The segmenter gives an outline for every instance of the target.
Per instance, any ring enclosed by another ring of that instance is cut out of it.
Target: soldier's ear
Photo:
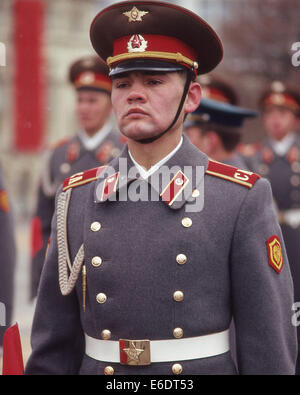
[[[198,107],[200,103],[202,95],[201,87],[200,87],[199,83],[195,82],[191,82],[187,96],[184,107],[185,113],[190,113],[196,110]]]

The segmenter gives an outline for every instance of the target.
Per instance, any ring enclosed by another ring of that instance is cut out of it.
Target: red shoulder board
[[[50,145],[50,149],[55,149],[59,147],[64,145],[70,141],[71,137],[67,137],[63,138],[57,141]]]
[[[68,178],[66,178],[63,184],[63,191],[65,191],[70,188],[72,188],[86,184],[93,181],[97,179],[102,172],[107,166],[101,166],[99,167],[93,168],[89,170],[83,172],[77,173]]]
[[[247,157],[251,157],[255,155],[261,148],[261,143],[252,143],[248,144],[240,143],[237,148],[238,152],[242,155]]]
[[[207,174],[231,181],[238,184],[245,186],[251,189],[255,183],[260,177],[258,174],[248,171],[239,169],[235,167],[218,162],[210,160],[206,172]]]

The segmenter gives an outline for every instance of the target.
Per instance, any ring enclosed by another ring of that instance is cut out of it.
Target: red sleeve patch
[[[278,274],[281,272],[283,265],[283,259],[281,245],[280,240],[276,235],[272,235],[271,237],[267,239],[266,243],[267,247],[268,258],[269,264]]]

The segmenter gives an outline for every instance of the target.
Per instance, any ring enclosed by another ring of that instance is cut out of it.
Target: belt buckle
[[[150,340],[146,339],[142,340],[119,339],[120,357],[120,363],[125,365],[138,366],[143,366],[151,364],[150,353]]]

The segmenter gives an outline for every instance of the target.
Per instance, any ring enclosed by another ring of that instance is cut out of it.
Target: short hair
[[[237,130],[233,130],[232,128],[221,125],[214,123],[207,123],[203,122],[203,123],[196,124],[204,135],[211,131],[215,132],[219,137],[224,148],[227,152],[231,152],[235,150],[236,146],[237,147],[241,140],[241,133]]]

